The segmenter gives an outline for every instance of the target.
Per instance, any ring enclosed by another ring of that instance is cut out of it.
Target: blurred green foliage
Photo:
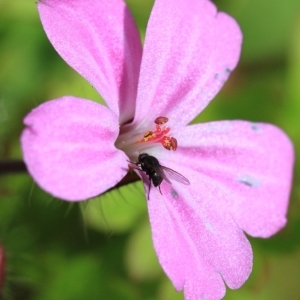
[[[117,299],[170,300],[183,299],[182,293],[177,293],[161,270],[153,249],[146,208],[146,202],[141,182],[111,192],[98,199],[72,205],[52,198],[37,187],[27,174],[0,176],[0,240],[5,248],[7,257],[6,280],[2,295],[3,299],[23,299],[42,300]],[[222,91],[204,112],[194,122],[226,119],[244,119],[273,123],[284,129],[293,140],[297,156],[300,151],[299,117],[300,113],[300,2],[296,0],[216,0],[218,7],[236,18],[244,34],[243,54],[239,65]],[[74,95],[101,101],[100,97],[85,80],[74,71],[56,54],[42,29],[34,0],[11,1],[0,0],[0,159],[21,158],[19,139],[23,117],[34,107],[43,101],[65,95]],[[300,299],[300,212],[299,208],[300,190],[300,163],[296,160],[294,183],[290,205],[288,226],[276,236],[267,240],[251,239],[254,251],[254,269],[250,278],[242,288],[236,291],[228,291],[225,299],[250,299],[295,300]],[[143,37],[153,1],[127,0]]]

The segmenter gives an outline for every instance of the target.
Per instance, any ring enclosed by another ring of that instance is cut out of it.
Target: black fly
[[[151,185],[151,181],[155,187],[159,186],[159,190],[161,194],[160,185],[164,179],[165,180],[169,183],[171,184],[170,179],[179,182],[183,184],[188,185],[190,184],[189,180],[182,175],[175,171],[167,167],[160,165],[159,161],[153,156],[151,156],[146,153],[143,153],[138,156],[138,161],[136,162],[130,162],[141,168],[135,168],[137,169],[145,172],[149,177],[149,185],[148,200],[149,198],[149,194]]]

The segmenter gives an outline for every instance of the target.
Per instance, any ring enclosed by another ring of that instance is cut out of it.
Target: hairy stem
[[[3,161],[5,160],[0,160],[0,175],[5,175],[11,173],[16,173],[27,172],[27,169],[25,163],[21,160],[11,160]]]
[[[25,163],[21,160],[11,160],[3,161],[5,160],[0,160],[0,175],[5,175],[14,173],[18,173],[27,172],[27,169]],[[135,172],[128,172],[123,178],[123,179],[112,188],[107,191],[109,191],[120,187],[137,181],[141,179],[138,176]]]

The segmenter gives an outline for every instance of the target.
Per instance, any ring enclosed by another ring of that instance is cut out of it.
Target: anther
[[[158,125],[162,125],[168,122],[168,118],[164,117],[161,116],[161,117],[156,118],[154,122]]]
[[[168,122],[168,118],[160,116],[160,117],[156,118],[154,122],[155,122],[156,126],[155,127],[155,131],[150,130],[145,133],[143,137],[139,142],[156,142],[161,143],[164,148],[168,150],[173,150],[174,152],[177,148],[177,140],[173,137],[167,135],[170,131],[170,127],[161,126]]]

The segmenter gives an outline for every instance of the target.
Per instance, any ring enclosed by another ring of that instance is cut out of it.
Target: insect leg
[[[148,201],[149,199],[150,190],[151,186],[151,181],[149,177],[149,182],[148,195]]]
[[[158,186],[159,188],[159,192],[160,190],[161,195],[163,195],[161,191],[160,185]]]

